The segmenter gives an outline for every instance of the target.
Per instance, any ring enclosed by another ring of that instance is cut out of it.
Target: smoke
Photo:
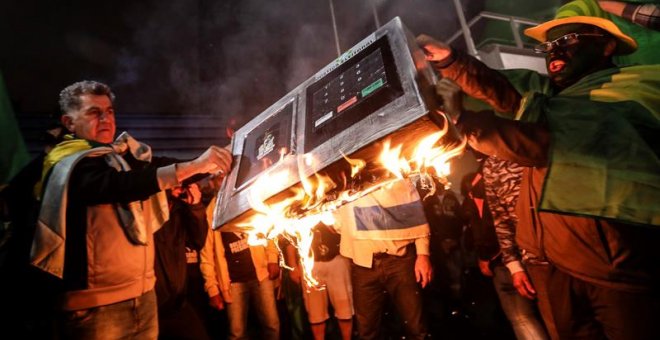
[[[131,4],[122,14],[121,19],[133,33],[132,37],[116,58],[114,85],[121,103],[130,102],[129,111],[148,113],[152,112],[167,113],[173,112],[186,113],[185,107],[194,106],[195,101],[197,54],[196,48],[198,39],[197,26],[197,6],[191,6],[191,2],[183,0],[164,2],[153,2]]]
[[[309,16],[311,6],[306,3],[304,11],[308,19],[304,21],[293,37],[295,41],[291,49],[291,53],[287,58],[289,65],[285,83],[288,90],[292,89],[314,74],[337,57],[336,44],[339,45],[341,54],[360,41],[381,26],[398,16],[413,35],[424,33],[443,40],[448,38],[459,29],[459,25],[453,0],[412,0],[408,1],[368,0],[361,1],[347,0],[326,0],[314,2],[316,6],[313,10],[315,16]],[[483,1],[462,0],[463,9],[468,17],[481,9]],[[332,2],[335,14],[335,23],[339,41],[335,41],[332,18],[330,10],[330,2]]]
[[[134,32],[129,45],[116,51],[115,76],[113,84],[122,97],[129,97],[130,111],[148,113],[175,113],[183,115],[211,115],[237,129],[337,57],[337,53],[329,0],[308,1],[304,0],[265,1],[261,0],[222,1],[200,0],[193,2],[187,0],[151,1],[134,4],[123,12],[121,19]],[[332,0],[341,51],[344,52],[376,29],[376,19],[382,25],[399,15],[414,34],[425,33],[441,38],[449,37],[457,28],[453,0],[422,0],[400,1],[370,0]]]

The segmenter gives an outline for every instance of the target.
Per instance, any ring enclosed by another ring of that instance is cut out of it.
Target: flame
[[[305,169],[314,169],[315,160],[312,154],[297,155],[298,175],[301,184],[300,188],[295,188],[290,196],[275,203],[266,203],[266,199],[273,195],[271,188],[280,188],[296,175],[288,171],[270,172],[260,175],[250,189],[248,201],[255,213],[249,222],[240,225],[248,235],[248,244],[253,245],[265,245],[268,240],[274,240],[280,235],[290,240],[297,250],[300,257],[303,277],[309,287],[323,289],[313,275],[314,260],[311,248],[313,236],[313,228],[322,223],[329,226],[334,225],[333,212],[343,204],[353,201],[400,179],[418,177],[424,182],[433,183],[431,176],[446,178],[450,173],[449,160],[462,153],[466,144],[465,139],[454,145],[436,145],[447,133],[449,124],[444,124],[444,128],[423,138],[418,142],[409,158],[403,155],[403,144],[392,147],[389,140],[383,141],[383,148],[378,161],[394,178],[384,178],[377,184],[359,190],[347,189],[346,176],[342,187],[338,186],[330,177],[314,171],[312,176],[305,176]],[[359,159],[352,159],[341,153],[351,168],[350,178],[355,178],[366,166],[366,161]],[[286,148],[279,153],[283,156],[286,152]]]
[[[340,151],[341,154],[344,159],[348,162],[351,167],[351,178],[354,178],[366,165],[366,161],[365,161],[361,159],[352,159],[348,157],[342,152]]]
[[[280,156],[280,161],[282,161],[287,153],[288,153],[288,149],[286,147],[282,147],[279,152]]]
[[[400,179],[404,178],[404,175],[410,172],[411,170],[409,163],[405,158],[401,157],[401,153],[402,145],[397,146],[393,149],[390,148],[390,141],[386,140],[383,146],[383,150],[380,156],[380,161],[386,169],[392,173],[396,177]]]
[[[283,234],[294,240],[293,244],[297,249],[300,256],[303,276],[310,287],[320,287],[319,282],[313,277],[312,272],[314,264],[314,258],[311,248],[313,237],[313,228],[320,223],[334,225],[334,218],[330,212],[322,212],[317,214],[299,215],[294,215],[291,208],[295,206],[295,202],[303,202],[309,197],[304,190],[298,190],[294,196],[272,204],[265,203],[266,194],[270,186],[287,182],[289,174],[287,170],[279,173],[260,176],[250,189],[248,200],[252,208],[257,212],[248,224],[239,225],[248,235],[248,244],[253,245],[260,245],[265,246],[268,239],[272,240]],[[314,192],[319,193],[320,184]]]
[[[467,143],[467,139],[462,139],[460,143],[453,145],[443,145],[435,146],[447,133],[449,128],[449,124],[445,123],[442,130],[431,134],[425,137],[417,144],[410,160],[401,155],[402,145],[392,148],[391,149],[389,140],[385,141],[379,160],[385,168],[398,178],[403,178],[408,177],[414,174],[427,175],[427,169],[432,167],[437,177],[447,177],[450,173],[450,166],[449,161],[463,152]],[[444,118],[444,114],[439,116]]]

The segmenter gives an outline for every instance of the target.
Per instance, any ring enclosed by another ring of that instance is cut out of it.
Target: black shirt
[[[247,235],[230,232],[221,232],[222,241],[225,249],[225,256],[227,261],[230,280],[233,282],[246,282],[257,279],[256,272],[247,240]]]
[[[312,249],[314,256],[314,260],[317,261],[326,262],[332,260],[335,256],[339,254],[340,235],[338,233],[326,226],[321,224],[313,229],[314,234],[312,244]]]

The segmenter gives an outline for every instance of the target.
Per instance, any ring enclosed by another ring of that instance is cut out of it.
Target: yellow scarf
[[[65,141],[57,145],[45,159],[42,183],[47,176],[49,183],[43,194],[41,207],[33,241],[31,255],[31,263],[45,271],[62,278],[64,270],[64,255],[66,235],[67,186],[72,170],[80,159],[87,157],[96,157],[105,156],[108,165],[120,171],[130,171],[130,167],[123,159],[118,152],[130,152],[136,160],[151,161],[151,150],[147,145],[139,143],[124,131],[111,146],[67,136]],[[157,231],[169,217],[169,212],[165,193],[161,191],[142,201],[115,204],[115,211],[128,240],[135,245],[146,245],[148,241],[148,233]]]
[[[53,167],[61,160],[66,157],[80,151],[91,149],[93,146],[88,140],[76,138],[73,134],[68,134],[64,136],[64,141],[56,145],[46,156],[44,160],[42,172],[41,180],[35,184],[34,191],[34,195],[40,201],[42,196],[43,183]]]

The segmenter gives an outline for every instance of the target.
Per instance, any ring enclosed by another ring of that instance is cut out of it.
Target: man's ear
[[[73,123],[73,119],[72,117],[65,114],[63,114],[60,118],[60,120],[63,126],[70,132],[74,132],[75,128]]]
[[[604,49],[604,55],[605,57],[609,57],[612,56],[617,46],[617,41],[614,39],[609,39]]]

